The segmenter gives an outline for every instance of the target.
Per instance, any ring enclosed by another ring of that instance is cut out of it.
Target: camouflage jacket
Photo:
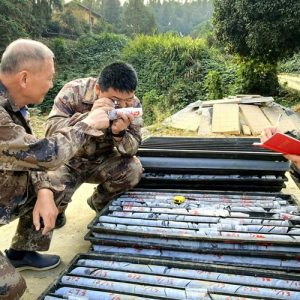
[[[58,94],[55,99],[54,104],[47,121],[46,136],[49,136],[67,126],[72,126],[88,114],[92,107],[94,102],[97,98],[95,92],[95,86],[97,82],[95,78],[85,78],[72,81],[66,84]],[[81,159],[96,160],[99,156],[111,153],[115,146],[121,155],[127,156],[131,156],[135,155],[141,142],[141,126],[142,120],[139,120],[138,124],[130,124],[123,138],[119,141],[115,141],[106,129],[102,130],[102,134],[99,136],[90,136],[85,144],[74,157],[75,160]],[[140,101],[136,98],[133,107],[141,107]]]
[[[50,178],[44,170],[55,169],[71,158],[86,141],[86,134],[83,132],[88,132],[90,128],[83,122],[78,123],[76,127],[71,128],[67,128],[59,134],[50,138],[38,139],[33,135],[27,119],[22,113],[27,111],[23,109],[19,110],[14,104],[3,84],[0,81],[0,224],[5,224],[9,222],[12,214],[16,212],[18,206],[24,203],[28,197],[33,195],[39,189],[44,188],[48,188],[58,192],[62,187],[54,178]]]

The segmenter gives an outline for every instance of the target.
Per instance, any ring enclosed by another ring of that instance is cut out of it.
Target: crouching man
[[[65,128],[59,133],[49,138],[39,139],[34,136],[28,121],[28,113],[27,104],[40,104],[48,91],[53,86],[54,66],[52,51],[43,44],[32,40],[19,39],[11,43],[6,49],[2,56],[0,68],[0,227],[19,217],[18,226],[10,248],[5,251],[5,257],[0,251],[0,299],[20,299],[26,288],[25,281],[16,270],[32,269],[37,270],[46,270],[56,267],[60,262],[60,257],[56,255],[41,254],[37,252],[48,250],[58,211],[55,194],[64,188],[55,178],[48,175],[47,170],[57,168],[70,159],[87,141],[89,132],[109,127],[109,121],[105,106],[98,108],[87,114],[74,126]]]

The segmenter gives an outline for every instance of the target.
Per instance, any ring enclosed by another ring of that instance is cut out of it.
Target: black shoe
[[[12,259],[10,254],[10,250],[5,250],[6,257],[7,257],[10,262],[18,271],[27,270],[32,270],[41,271],[48,270],[54,268],[60,264],[60,257],[57,255],[41,254],[37,252],[33,251],[19,251],[22,253],[23,257],[24,258]]]
[[[58,214],[56,220],[54,229],[58,229],[62,227],[66,224],[66,217],[65,212],[62,212]]]

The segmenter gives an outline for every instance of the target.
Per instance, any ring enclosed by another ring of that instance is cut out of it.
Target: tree
[[[116,27],[120,25],[121,17],[121,10],[120,1],[118,0],[102,0],[101,11],[102,14],[104,19],[109,23],[115,26]]]
[[[0,52],[2,52],[7,44],[20,37],[24,37],[29,36],[30,29],[32,25],[34,20],[31,13],[32,9],[31,2],[30,0],[22,0],[24,1],[16,0],[4,0],[0,2],[0,20],[1,18],[0,27],[0,33],[1,31],[0,40]]]
[[[54,8],[62,8],[61,0],[2,0],[0,3],[0,30],[1,34],[0,39],[0,51],[4,49],[5,45],[19,37],[29,37],[33,38],[40,37],[46,30],[50,23],[52,16],[52,12]]]
[[[125,34],[129,35],[140,34],[153,34],[157,27],[155,19],[153,13],[151,13],[150,9],[145,6],[142,0],[130,0],[124,4],[124,10],[122,22],[123,26],[123,30]]]
[[[60,33],[66,34],[72,36],[72,35],[77,36],[90,32],[90,24],[88,24],[83,20],[74,16],[71,11],[66,11],[60,15],[60,26],[59,30],[61,31]]]
[[[201,23],[209,20],[212,14],[212,1],[204,0],[192,0],[188,1],[170,0],[161,2],[160,0],[149,0],[147,5],[153,13],[158,24],[159,32],[175,31],[184,35],[190,34],[195,26],[197,26]]]
[[[52,19],[52,13],[54,9],[58,9],[61,10],[62,8],[62,0],[31,0],[32,6],[32,14],[36,23],[33,26],[33,30],[31,35],[34,37],[38,37],[42,35],[47,29]]]
[[[103,0],[81,0],[80,2],[84,5],[89,8],[91,8],[95,11],[99,13],[101,12],[101,8]]]
[[[274,75],[270,70],[276,71],[277,62],[281,58],[299,48],[300,44],[300,1],[298,0],[214,0],[214,10],[213,21],[217,38],[222,42],[230,53],[238,54],[241,58],[242,63],[246,63],[249,68],[256,68],[261,70],[265,70],[267,74],[274,78]],[[240,74],[258,74],[254,70],[245,71]],[[250,83],[248,87],[252,86],[248,78],[243,81]],[[259,91],[259,86],[256,85],[255,92]],[[273,89],[270,93],[276,93]],[[253,92],[253,90],[248,90],[247,92]],[[255,81],[259,82],[256,77]]]

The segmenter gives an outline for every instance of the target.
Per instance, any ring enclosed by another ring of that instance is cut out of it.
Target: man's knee
[[[17,271],[8,261],[3,255],[0,251],[0,299],[3,300],[13,300],[20,299],[26,289],[26,284],[24,278]]]

